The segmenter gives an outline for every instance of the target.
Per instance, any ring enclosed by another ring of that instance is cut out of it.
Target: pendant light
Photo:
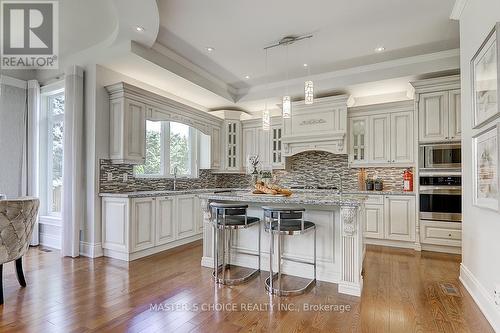
[[[288,43],[286,46],[286,80],[287,84],[286,89],[286,94],[282,99],[282,115],[283,119],[290,119],[291,117],[291,99],[288,92],[289,68],[288,70]]]
[[[262,113],[262,128],[265,132],[270,130],[270,113],[268,109],[267,100],[267,96],[265,96],[265,107]],[[265,49],[265,74],[267,78],[268,72],[268,51],[269,50]],[[267,94],[268,87],[267,82],[266,85],[266,92]]]
[[[309,63],[307,67],[307,70],[308,80],[305,81],[304,86],[304,100],[306,105],[309,105],[314,103],[314,84],[312,80],[310,78],[310,60],[309,58]],[[308,41],[308,46],[309,52],[311,52],[310,39]]]

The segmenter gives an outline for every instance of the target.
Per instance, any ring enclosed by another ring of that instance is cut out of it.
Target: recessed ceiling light
[[[380,46],[375,48],[375,52],[379,52],[378,53],[385,51],[385,47],[384,46]]]
[[[308,65],[309,64],[305,63],[304,62],[303,67],[308,67]]]
[[[144,27],[140,26],[135,26],[135,30],[138,32],[143,32],[145,31]]]
[[[214,51],[216,49],[212,47],[207,47],[206,50],[210,53]]]
[[[247,75],[246,74],[245,79],[250,79],[250,77],[251,76]]]

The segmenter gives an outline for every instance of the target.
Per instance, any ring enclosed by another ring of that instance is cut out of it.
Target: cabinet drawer
[[[365,204],[375,204],[383,205],[384,203],[384,195],[368,195],[367,199],[365,202]]]
[[[462,232],[460,223],[446,222],[437,222],[421,221],[421,242],[427,244],[441,245],[452,246],[461,246]]]

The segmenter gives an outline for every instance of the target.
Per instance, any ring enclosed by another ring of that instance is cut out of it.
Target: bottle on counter
[[[358,190],[362,191],[366,191],[366,187],[367,173],[365,169],[366,168],[360,168],[358,172]]]

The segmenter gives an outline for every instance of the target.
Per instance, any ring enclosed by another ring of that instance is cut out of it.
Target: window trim
[[[39,155],[40,155],[38,171],[39,187],[39,192],[40,198],[43,204],[40,210],[40,223],[44,224],[59,225],[62,218],[62,213],[57,213],[51,212],[50,206],[53,199],[50,192],[51,187],[48,186],[49,176],[47,171],[52,169],[52,159],[48,158],[49,154],[53,154],[53,147],[48,145],[50,138],[49,130],[55,121],[62,121],[64,125],[64,113],[53,117],[49,117],[49,101],[51,96],[62,94],[65,92],[64,85],[64,81],[59,81],[54,83],[41,87],[40,92],[39,144]]]
[[[153,179],[173,179],[174,175],[170,171],[170,158],[167,159],[166,156],[170,156],[170,123],[175,121],[162,120],[161,123],[161,140],[162,146],[160,150],[161,152],[161,165],[160,167],[162,174],[139,174],[134,171],[134,178]],[[198,130],[190,125],[179,122],[175,122],[189,127],[189,144],[191,152],[190,155],[190,164],[191,174],[187,175],[178,175],[176,179],[195,179],[199,178],[199,158],[198,151],[199,139]],[[156,121],[147,119],[146,121]],[[164,143],[168,142],[168,144]]]

